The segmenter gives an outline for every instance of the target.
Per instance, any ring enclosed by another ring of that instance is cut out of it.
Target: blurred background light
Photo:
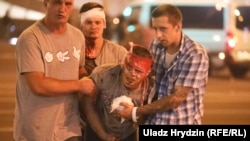
[[[16,45],[18,38],[17,37],[13,37],[9,39],[9,44],[14,45]]]
[[[120,23],[119,17],[118,19],[117,17],[113,19],[113,24],[115,24],[116,25]]]
[[[124,17],[127,17],[131,15],[132,13],[132,8],[130,7],[126,7],[123,12],[124,13],[122,13]]]
[[[9,3],[5,1],[1,0],[0,1],[1,8],[0,13],[0,18],[4,18],[2,17],[7,16],[12,19],[20,19],[35,20],[39,20],[43,18],[44,14],[43,12],[42,14],[42,12],[29,9],[16,5],[12,5]]]

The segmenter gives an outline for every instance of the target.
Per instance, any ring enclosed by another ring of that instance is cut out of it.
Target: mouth
[[[135,81],[136,80],[130,77],[126,77],[127,81],[127,82],[131,83]]]
[[[94,35],[98,33],[95,31],[90,31],[89,33],[93,35],[94,33]]]
[[[165,40],[161,40],[159,41],[162,46],[166,46],[168,44]]]
[[[164,40],[160,40],[158,41],[162,44],[166,43],[166,41]]]
[[[59,14],[56,16],[60,19],[61,19],[66,17],[62,14]]]

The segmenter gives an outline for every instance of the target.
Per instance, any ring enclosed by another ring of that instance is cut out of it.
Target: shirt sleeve
[[[44,64],[43,62],[41,50],[40,51],[39,45],[35,36],[35,35],[30,32],[27,32],[19,37],[18,42],[16,48],[17,66],[18,72],[20,73],[37,71],[40,72],[44,72]]]

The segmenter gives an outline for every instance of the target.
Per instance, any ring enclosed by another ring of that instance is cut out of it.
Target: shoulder
[[[116,50],[117,51],[125,53],[127,52],[127,49],[124,47],[120,45],[109,40],[105,40],[107,39],[103,40],[105,41],[105,46],[106,46],[112,51]]]
[[[183,40],[183,46],[184,46],[182,50],[187,53],[190,54],[194,54],[192,55],[199,54],[207,55],[207,52],[204,46],[198,42],[190,38],[186,35],[184,35]]]
[[[94,69],[90,75],[91,78],[96,79],[100,79],[108,77],[114,74],[119,74],[119,73],[122,69],[121,70],[121,65],[113,64],[102,64],[104,65],[100,65],[94,68]]]
[[[79,36],[83,36],[83,34],[81,30],[68,23],[67,24],[68,29],[71,33],[72,31],[72,34],[75,34]]]
[[[85,46],[85,38],[81,30],[68,23],[67,22],[68,30],[68,34],[70,35],[70,39],[73,43],[77,44],[78,42],[80,45],[81,46]]]
[[[103,74],[107,72],[112,70],[112,69],[117,67],[120,66],[112,63],[108,63],[106,64],[100,65],[94,68],[93,72],[91,73],[93,74],[97,74],[98,73]]]
[[[41,28],[40,21],[38,21],[34,23],[23,31],[22,32],[19,37],[18,40],[25,40],[23,39],[27,40],[31,40],[37,38],[37,36],[41,34],[42,33],[41,30],[42,30]]]

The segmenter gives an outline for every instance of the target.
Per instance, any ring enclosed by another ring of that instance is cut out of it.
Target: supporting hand
[[[124,107],[123,110],[116,110],[115,113],[120,117],[127,119],[132,119],[132,110],[134,106],[125,102],[121,102],[120,105]]]

